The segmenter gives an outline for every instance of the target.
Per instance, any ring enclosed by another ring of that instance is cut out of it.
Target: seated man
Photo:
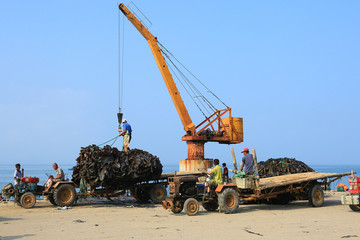
[[[212,175],[212,179],[210,181],[206,182],[207,190],[207,192],[210,192],[210,189],[215,189],[219,184],[223,184],[222,175],[222,169],[220,165],[219,167],[219,160],[217,159],[215,159],[214,162],[215,167],[209,172],[205,172],[208,174],[210,174]]]
[[[52,182],[53,178],[54,179],[53,175],[50,175],[46,181],[44,186],[45,186],[46,189],[49,187]]]
[[[49,191],[53,185],[54,182],[64,181],[65,180],[64,173],[62,169],[58,167],[57,163],[55,163],[52,165],[54,170],[56,170],[56,177],[52,179],[50,178],[49,177],[50,183],[49,181],[48,186],[45,191]]]

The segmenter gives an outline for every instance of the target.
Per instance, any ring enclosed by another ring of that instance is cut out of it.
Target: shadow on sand
[[[293,210],[300,209],[298,210],[309,208],[314,208],[315,210],[315,207],[310,206],[309,202],[304,200],[302,201],[293,201],[288,204],[284,205],[270,204],[241,204],[237,210],[234,214],[251,212],[258,211],[272,211],[283,210],[281,211]],[[325,200],[323,205],[321,208],[333,207],[334,206],[341,205],[341,204],[340,200],[336,200],[330,199],[329,200]],[[218,210],[210,212],[202,208],[200,208],[200,210],[196,216],[207,215],[214,213],[218,213]],[[175,214],[173,215],[178,216],[182,216],[187,215],[183,210],[181,213]]]
[[[0,240],[8,240],[19,239],[32,236],[35,236],[35,234],[25,234],[23,235],[4,236],[0,236]]]
[[[11,221],[21,220],[24,218],[14,218],[0,217],[0,222]]]

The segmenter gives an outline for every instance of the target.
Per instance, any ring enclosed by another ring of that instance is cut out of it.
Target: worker
[[[20,172],[21,165],[18,163],[16,164],[15,165],[15,169],[16,167],[14,174],[14,185],[15,187],[19,185],[22,177],[23,177],[23,173],[24,169],[23,170],[22,168]]]
[[[244,148],[242,152],[244,156],[240,165],[240,172],[243,172],[243,168],[246,175],[250,175],[254,174],[254,163],[252,154],[249,154],[249,150],[248,148]]]
[[[212,179],[206,182],[207,187],[207,191],[210,192],[210,189],[215,189],[219,184],[223,184],[222,173],[222,169],[220,165],[219,167],[219,160],[217,159],[215,159],[214,162],[215,167],[210,171],[205,173],[212,175]]]
[[[51,181],[47,182],[48,184],[48,186],[45,191],[49,191],[51,188],[54,182],[64,181],[65,179],[64,173],[62,169],[58,167],[57,163],[53,163],[52,167],[53,167],[54,170],[56,170],[56,176],[55,178],[51,178],[47,179]]]
[[[129,143],[131,142],[132,134],[132,130],[130,124],[126,122],[128,121],[125,119],[124,118],[122,122],[123,124],[123,130],[119,129],[119,136],[122,136],[123,134],[123,151],[127,152],[127,151],[129,148]]]
[[[45,188],[47,189],[50,185],[51,184],[53,179],[54,179],[53,175],[50,175],[46,181],[44,185]]]
[[[229,181],[228,172],[228,168],[226,167],[226,163],[224,163],[222,164],[223,168],[223,182],[226,183]]]

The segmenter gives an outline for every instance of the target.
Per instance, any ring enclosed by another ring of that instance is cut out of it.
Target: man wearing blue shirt
[[[125,119],[122,121],[123,125],[123,130],[119,130],[119,136],[123,135],[123,151],[127,152],[128,148],[129,148],[129,144],[131,140],[132,130],[130,124],[128,124],[126,119]]]
[[[249,154],[249,150],[248,148],[244,148],[242,152],[240,152],[244,154],[244,158],[243,156],[242,161],[240,166],[240,170],[242,173],[243,168],[246,175],[250,175],[254,174],[254,164],[253,155],[251,154]]]

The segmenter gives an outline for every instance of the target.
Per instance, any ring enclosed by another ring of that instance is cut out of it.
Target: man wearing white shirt
[[[18,163],[15,165],[16,169],[14,173],[14,184],[15,186],[19,185],[20,181],[23,176],[22,172],[23,170],[23,168],[21,172],[20,170],[20,166],[21,167],[19,163]]]

